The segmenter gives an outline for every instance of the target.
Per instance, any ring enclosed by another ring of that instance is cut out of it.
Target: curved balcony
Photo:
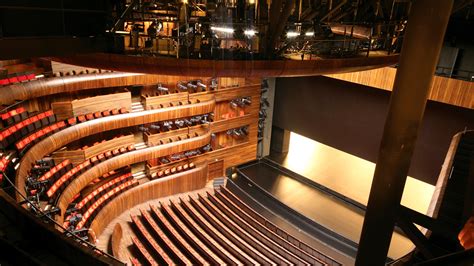
[[[87,67],[139,73],[192,76],[222,77],[280,77],[307,76],[348,72],[366,70],[392,65],[398,62],[398,54],[388,55],[379,55],[367,57],[344,58],[330,59],[304,60],[252,60],[248,61],[240,60],[219,60],[197,59],[187,59],[163,57],[135,56],[101,53],[95,54],[87,54],[57,58],[55,60],[65,63]]]
[[[15,182],[20,191],[24,191],[24,185],[28,170],[35,161],[42,158],[47,155],[71,142],[82,138],[86,136],[95,134],[101,132],[120,128],[133,126],[160,121],[173,119],[195,115],[209,113],[213,111],[215,104],[215,100],[211,100],[205,102],[146,111],[101,118],[75,125],[51,135],[32,147],[24,156],[17,171]],[[16,199],[21,200],[18,194]]]

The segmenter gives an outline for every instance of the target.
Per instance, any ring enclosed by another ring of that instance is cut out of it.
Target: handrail
[[[147,75],[136,73],[113,72],[111,73],[92,73],[69,76],[45,78],[31,81],[26,83],[18,83],[5,86],[0,88],[0,103],[6,103],[18,100],[26,100],[53,94],[68,92],[72,92],[80,90],[87,90],[105,87],[128,86],[134,85],[151,84],[159,83],[162,77],[155,75]]]
[[[122,264],[124,264],[122,262],[115,257],[99,249],[89,242],[83,239],[77,235],[73,232],[64,227],[53,219],[47,214],[45,213],[32,202],[21,193],[20,193],[18,189],[15,185],[6,174],[2,171],[0,171],[0,173],[4,175],[5,179],[14,189],[22,198],[24,202],[28,203],[36,212],[41,214],[41,217],[45,217],[48,221],[53,223],[63,231],[73,237],[76,241],[78,241],[94,251],[111,259]]]
[[[209,132],[204,135],[184,140],[138,150],[119,155],[96,165],[85,172],[71,182],[63,192],[59,198],[57,206],[61,211],[60,215],[56,218],[59,223],[63,222],[65,212],[68,206],[76,194],[80,192],[85,187],[93,180],[112,170],[118,169],[124,166],[146,161],[152,159],[187,150],[199,148],[209,143],[211,139],[211,133]]]
[[[278,77],[309,76],[334,73],[340,73],[367,70],[392,65],[397,63],[399,58],[398,54],[365,57],[321,59],[313,60],[252,60],[248,61],[244,60],[224,60],[202,59],[186,59],[165,57],[135,56],[114,54],[96,53],[94,54],[88,54],[57,58],[55,60],[65,63],[79,65],[86,67],[132,72],[138,72],[152,74],[191,76],[221,77]]]
[[[100,235],[108,224],[122,213],[137,205],[156,198],[165,197],[170,195],[198,189],[205,187],[207,176],[207,165],[199,167],[162,178],[156,179],[133,188],[123,193],[106,205],[97,215],[92,222],[89,228],[94,231],[96,235]]]
[[[449,178],[450,178],[452,171],[454,160],[458,146],[462,136],[468,131],[464,130],[464,131],[458,133],[453,136],[444,161],[438,177],[430,204],[428,208],[427,215],[434,218],[437,218],[438,214]],[[428,230],[423,229],[424,233],[426,234]]]
[[[24,191],[24,183],[31,165],[37,160],[70,143],[83,137],[101,132],[119,128],[140,125],[154,122],[174,119],[182,117],[188,117],[194,115],[210,113],[214,110],[215,100],[186,105],[177,106],[139,112],[118,115],[100,118],[78,124],[60,131],[44,139],[28,150],[21,160],[19,168],[17,170],[15,182],[20,191]],[[19,195],[17,198],[20,201]]]

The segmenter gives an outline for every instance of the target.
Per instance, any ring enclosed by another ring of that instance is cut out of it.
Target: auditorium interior
[[[0,11],[0,265],[361,265],[474,265],[474,0],[5,0],[1,0]]]

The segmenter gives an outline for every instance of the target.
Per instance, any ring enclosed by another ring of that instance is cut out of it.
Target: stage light
[[[287,35],[287,37],[292,38],[296,37],[300,34],[297,32],[288,32]]]
[[[307,32],[306,31],[305,36],[314,36],[314,32]]]
[[[246,36],[254,36],[257,32],[254,30],[245,30],[244,33]]]
[[[219,27],[211,27],[211,30],[218,32],[229,33],[233,33],[234,31],[234,29],[233,28]]]

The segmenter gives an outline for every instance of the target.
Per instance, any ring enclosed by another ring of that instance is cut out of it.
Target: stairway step
[[[145,172],[141,171],[142,172],[138,172],[132,175],[134,179],[138,179],[136,180],[141,179],[146,177],[146,176]]]

